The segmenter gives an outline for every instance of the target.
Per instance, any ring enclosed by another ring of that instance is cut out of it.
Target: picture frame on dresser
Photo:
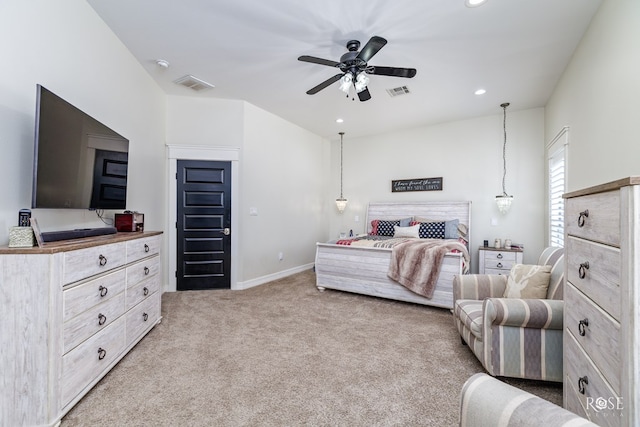
[[[34,233],[34,234],[38,247],[42,247],[44,243],[42,237],[38,222],[37,222],[36,218],[32,217],[29,220]]]

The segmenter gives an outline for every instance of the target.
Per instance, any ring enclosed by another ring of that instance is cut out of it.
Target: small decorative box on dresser
[[[42,247],[26,248],[0,248],[0,304],[3,310],[0,325],[0,362],[2,389],[0,396],[0,426],[53,426],[139,341],[161,320],[161,272],[160,251],[162,236],[160,232],[127,233],[48,243]]]
[[[479,249],[479,274],[489,274],[508,275],[514,264],[523,264],[523,252],[522,250],[486,247],[482,246]]]
[[[602,426],[640,426],[640,177],[631,177],[613,182],[565,194],[565,249],[564,328],[564,407]]]

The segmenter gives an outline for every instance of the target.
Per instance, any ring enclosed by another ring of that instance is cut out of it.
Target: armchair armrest
[[[560,300],[538,299],[494,298],[489,298],[484,301],[483,310],[485,316],[484,320],[487,326],[492,324],[496,325],[526,328],[547,329],[553,329],[562,330],[563,326],[563,313],[564,301]]]
[[[461,299],[465,299],[482,300],[491,297],[502,297],[506,288],[507,280],[507,276],[501,275],[470,274],[472,275],[455,275],[453,281],[453,289],[454,301]]]

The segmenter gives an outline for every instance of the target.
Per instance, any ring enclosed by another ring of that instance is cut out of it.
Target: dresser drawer
[[[117,295],[102,303],[95,306],[64,323],[63,341],[65,354],[89,337],[101,330],[105,328],[123,314],[125,310],[125,293],[123,291]]]
[[[618,394],[611,388],[593,363],[582,350],[572,334],[564,332],[564,340],[565,360],[569,361],[566,365],[565,379],[566,395],[565,404],[566,408],[583,416],[585,411],[588,419],[601,426],[624,426],[620,411],[617,407],[619,401],[624,406],[624,400],[619,398]],[[584,393],[579,392],[581,378],[589,382],[584,385]],[[603,399],[607,406],[601,409],[597,406],[599,399]]]
[[[117,320],[70,352],[62,357],[62,407],[66,405],[94,380],[100,376],[117,358],[125,348],[125,317],[121,316]]]
[[[159,275],[154,275],[146,280],[139,282],[132,286],[128,286],[126,292],[126,309],[128,310],[138,304],[142,301],[148,298],[155,293],[160,291],[160,280]]]
[[[565,310],[564,327],[569,330],[575,339],[598,367],[613,389],[619,393],[620,389],[621,360],[620,355],[620,324],[612,318],[579,291],[570,284],[566,285],[564,295],[565,307],[570,306],[571,310]],[[580,327],[580,322],[588,321],[588,326]],[[582,329],[585,335],[580,335]]]
[[[565,208],[565,212],[566,232],[570,235],[576,236],[603,243],[615,246],[620,246],[620,202],[619,191],[611,191],[607,192],[566,199]],[[588,217],[580,214],[588,212]]]
[[[154,325],[160,317],[160,298],[159,294],[154,294],[154,295],[142,302],[127,313],[126,318],[126,340],[127,346],[131,345],[139,336]]]
[[[127,286],[129,288],[144,280],[153,276],[158,275],[159,271],[160,260],[158,256],[151,258],[145,259],[126,268]]]
[[[566,244],[567,248],[567,280],[579,289],[615,319],[620,321],[621,294],[620,287],[621,257],[620,249],[573,237],[569,237]]]
[[[510,273],[510,268],[508,269],[499,269],[486,268],[485,267],[484,274],[493,275],[509,275]]]
[[[159,254],[160,250],[161,240],[161,236],[154,236],[150,237],[137,239],[126,242],[127,262],[130,263],[152,255]]]
[[[125,242],[121,242],[67,252],[64,255],[63,283],[67,284],[105,272],[124,265],[126,261],[126,249]]]
[[[63,292],[64,315],[63,319],[65,322],[84,311],[94,306],[112,298],[125,290],[126,282],[126,272],[123,268],[114,272],[79,285],[66,288]]]

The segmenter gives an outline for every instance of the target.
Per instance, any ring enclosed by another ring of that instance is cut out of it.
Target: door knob
[[[223,234],[228,236],[231,233],[230,228],[224,228],[223,230]]]

